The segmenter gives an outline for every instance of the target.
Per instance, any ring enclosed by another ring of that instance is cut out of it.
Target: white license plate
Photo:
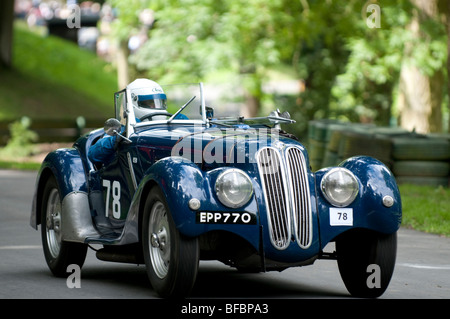
[[[334,208],[330,208],[329,212],[330,216],[330,225],[333,226],[353,226],[353,209],[351,208],[338,208],[332,207]]]
[[[252,214],[245,212],[197,212],[196,217],[196,222],[200,224],[256,224],[256,218]]]

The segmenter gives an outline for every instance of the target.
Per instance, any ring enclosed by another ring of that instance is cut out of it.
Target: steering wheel
[[[169,117],[174,115],[166,111],[159,111],[161,112],[156,112],[147,114],[138,119],[141,121],[145,121],[144,120],[150,119],[154,116],[167,116]]]

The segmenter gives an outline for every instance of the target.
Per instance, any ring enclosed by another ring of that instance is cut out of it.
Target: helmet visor
[[[149,109],[159,109],[166,110],[167,106],[166,101],[167,103],[167,99],[165,94],[153,94],[149,95],[138,95],[138,106],[142,108]]]

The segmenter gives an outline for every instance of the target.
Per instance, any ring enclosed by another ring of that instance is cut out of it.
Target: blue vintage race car
[[[197,92],[176,112],[159,111],[151,116],[138,118],[130,102],[137,99],[127,88],[115,94],[115,121],[120,129],[114,131],[117,140],[114,157],[107,165],[94,164],[87,156],[89,149],[104,136],[104,129],[95,130],[77,140],[71,148],[55,150],[47,155],[38,174],[31,215],[31,226],[37,230],[40,223],[45,258],[52,273],[57,276],[67,276],[67,267],[71,264],[83,265],[89,244],[102,245],[95,255],[101,260],[134,263],[144,263],[153,289],[163,297],[182,297],[188,295],[195,283],[200,260],[217,260],[243,271],[269,271],[313,264],[316,259],[337,259],[340,275],[352,296],[375,297],[382,295],[388,286],[395,266],[397,233],[401,222],[401,199],[395,179],[386,166],[374,158],[362,156],[349,158],[336,167],[325,168],[315,172],[311,171],[307,151],[296,138],[280,129],[280,124],[293,123],[289,116],[277,111],[266,117],[256,118],[230,117],[216,118],[213,109],[206,106],[202,83],[194,86]],[[177,96],[178,85],[163,88],[168,96]],[[333,251],[324,251],[329,242],[336,242]]]

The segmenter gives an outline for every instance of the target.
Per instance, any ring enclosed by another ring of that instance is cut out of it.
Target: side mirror
[[[111,136],[115,134],[114,132],[120,132],[121,130],[121,126],[120,122],[116,119],[115,118],[111,118],[107,120],[106,120],[104,125],[104,129],[105,133]]]
[[[206,116],[208,119],[212,119],[214,116],[214,109],[211,107],[206,106]]]
[[[206,118],[208,119],[212,119],[214,116],[214,109],[211,107],[205,106],[206,112]],[[202,108],[200,105],[200,113],[202,116]]]

